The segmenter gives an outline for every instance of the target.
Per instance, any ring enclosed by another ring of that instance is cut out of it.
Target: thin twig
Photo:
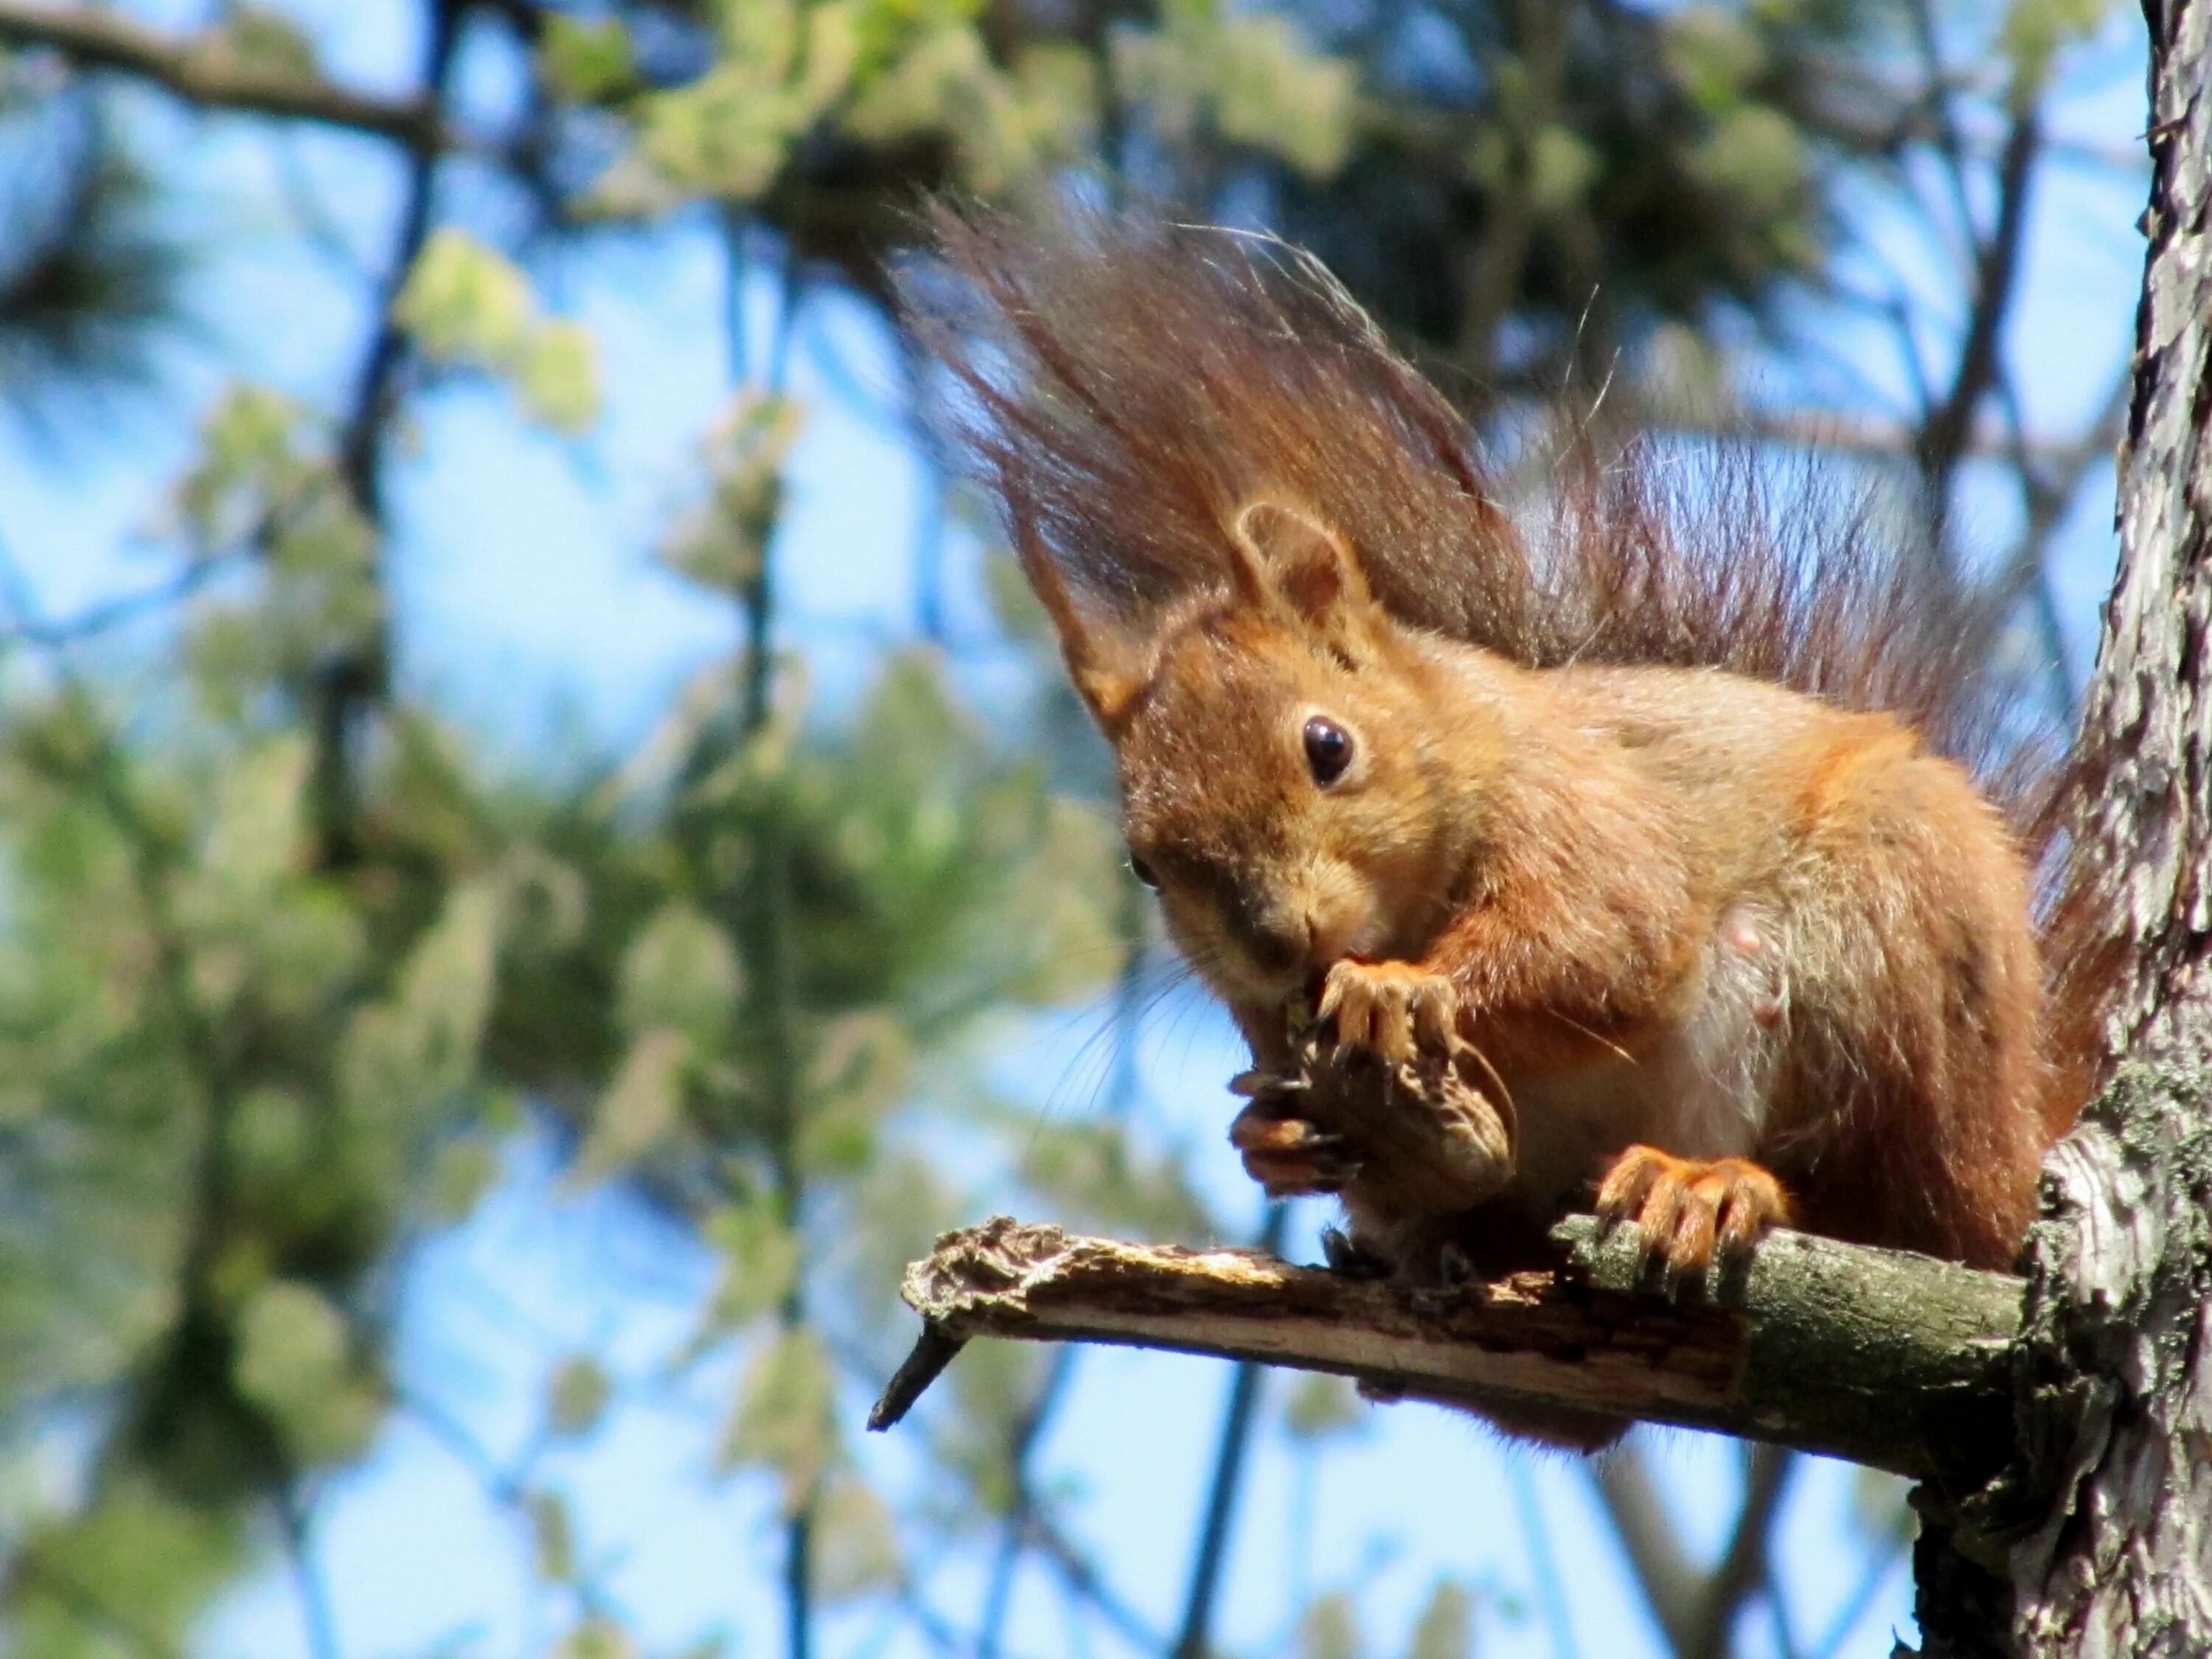
[[[1894,1536],[1884,1540],[1882,1547],[1870,1558],[1852,1590],[1839,1607],[1809,1654],[1808,1659],[1833,1659],[1872,1607],[1881,1589],[1905,1554],[1903,1539]]]
[[[312,1516],[296,1477],[289,1474],[276,1484],[272,1494],[287,1559],[312,1659],[341,1659],[341,1648],[328,1589],[314,1557],[312,1541]]]
[[[1673,1652],[1688,1656],[1705,1586],[1702,1576],[1683,1550],[1639,1449],[1630,1443],[1589,1463],[1589,1478],[1647,1605]]]
[[[1528,1458],[1510,1449],[1503,1454],[1507,1476],[1528,1549],[1540,1606],[1552,1638],[1554,1659],[1576,1659],[1577,1650],[1571,1610],[1553,1540],[1549,1518],[1544,1509]]]
[[[1720,1658],[1729,1651],[1729,1634],[1738,1613],[1767,1584],[1772,1532],[1798,1460],[1796,1455],[1779,1447],[1755,1446],[1749,1450],[1743,1499],[1733,1534],[1720,1562],[1707,1578],[1700,1606],[1691,1626],[1684,1659]]]
[[[444,125],[434,94],[394,100],[349,89],[313,74],[243,58],[222,28],[194,35],[173,34],[147,27],[113,11],[88,6],[36,3],[36,0],[0,0],[0,40],[54,51],[84,66],[122,72],[151,82],[187,102],[212,109],[313,122],[398,141],[420,155],[452,148],[461,140]]]
[[[2039,111],[2030,106],[2015,116],[1997,170],[1998,209],[1995,226],[1977,251],[1972,308],[1947,396],[1924,422],[1914,450],[1939,533],[1947,517],[1951,481],[1967,447],[1976,410],[1998,377],[2002,333],[2017,294],[2030,186],[2041,137]]]
[[[19,618],[6,629],[4,638],[49,649],[80,642],[173,606],[197,593],[226,569],[242,561],[244,548],[190,562],[176,577],[146,589],[104,600],[70,617],[56,621]]]
[[[1107,1584],[1094,1564],[1041,1511],[1032,1520],[1036,1544],[1041,1556],[1055,1570],[1066,1588],[1100,1614],[1127,1643],[1146,1653],[1162,1652],[1165,1644],[1160,1633]]]
[[[1192,1566],[1182,1627],[1174,1650],[1175,1659],[1206,1659],[1211,1625],[1218,1600],[1251,1435],[1256,1420],[1261,1367],[1248,1360],[1238,1364],[1232,1376]],[[1271,1255],[1280,1252],[1287,1217],[1287,1205],[1279,1202],[1271,1204],[1257,1248]]]
[[[1073,1382],[1077,1350],[1067,1346],[1056,1350],[1044,1381],[1027,1410],[1017,1415],[1010,1436],[1008,1467],[1012,1494],[987,1590],[976,1645],[979,1659],[996,1659],[1010,1607],[1012,1586],[1038,1504],[1030,1465],[1045,1428]],[[1121,956],[1109,1029],[1111,1036],[1110,1077],[1105,1109],[1109,1122],[1123,1122],[1136,1104],[1140,1086],[1137,1046],[1144,1007],[1145,913],[1133,884],[1126,884],[1117,921]]]
[[[416,147],[410,158],[400,216],[376,297],[374,329],[362,361],[337,447],[338,474],[356,511],[380,531],[386,522],[380,473],[410,343],[397,314],[398,301],[428,235],[434,203],[438,150],[428,145]],[[310,791],[319,866],[328,870],[344,869],[359,858],[359,750],[365,717],[387,690],[390,645],[381,615],[370,641],[341,647],[317,669],[310,699],[314,758]],[[458,51],[463,0],[428,0],[419,100],[434,113],[443,108]]]

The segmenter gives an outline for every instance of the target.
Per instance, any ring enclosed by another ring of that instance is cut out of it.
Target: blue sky
[[[418,402],[392,484],[403,674],[523,759],[572,716],[610,747],[633,742],[689,674],[729,647],[735,618],[653,568],[648,549],[682,504],[699,439],[730,397],[720,252],[702,228],[680,223],[542,272],[546,301],[597,333],[609,399],[605,420],[585,441],[558,441],[520,424],[499,386],[456,380]],[[748,1652],[776,1639],[766,1587],[774,1539],[760,1492],[702,1475],[731,1395],[732,1370],[711,1366],[672,1383],[659,1371],[709,1280],[700,1253],[606,1193],[569,1193],[528,1144],[481,1213],[412,1261],[404,1298],[403,1376],[501,1458],[526,1434],[548,1365],[572,1350],[607,1348],[629,1382],[601,1435],[552,1457],[618,1597],[656,1650],[726,1625]],[[255,131],[148,105],[139,118],[216,249],[194,289],[205,341],[176,349],[154,403],[75,428],[46,453],[0,433],[0,531],[55,616],[160,578],[161,563],[130,549],[188,453],[185,420],[233,376],[273,382],[327,406],[350,375],[365,319],[355,279],[295,236],[269,152]],[[1322,1585],[1360,1583],[1376,1652],[1395,1652],[1430,1583],[1447,1571],[1534,1601],[1538,1586],[1516,1488],[1522,1481],[1548,1514],[1582,1655],[1654,1650],[1575,1466],[1500,1450],[1478,1429],[1432,1410],[1383,1409],[1320,1462],[1312,1557]],[[810,404],[779,551],[793,627],[831,703],[850,692],[874,648],[911,631],[910,553],[921,471],[864,406],[892,401],[882,337],[855,306],[831,301],[810,319],[793,386]],[[447,1447],[403,1417],[363,1468],[335,1484],[318,1540],[348,1657],[424,1652],[472,1626],[483,1654],[534,1650],[564,1627],[560,1606],[532,1592],[516,1528]],[[1205,1361],[1096,1352],[1042,1450],[1044,1474],[1082,1491],[1081,1534],[1156,1627],[1171,1626],[1226,1371]],[[2028,293],[2015,330],[2031,428],[2064,430],[2095,400],[2126,349],[2140,258],[2134,185],[2054,167],[2035,206]],[[1225,1216],[1258,1212],[1218,1134],[1232,1046],[1219,1023],[1195,1006],[1155,1021],[1145,1051],[1148,1130],[1160,1144],[1186,1144]],[[1249,1485],[1221,1635],[1248,1651],[1281,1633],[1297,1462],[1269,1437]],[[1783,1546],[1803,1640],[1848,1590],[1859,1554],[1846,1522],[1852,1472],[1819,1465],[1790,1504]],[[386,159],[371,145],[305,132],[288,141],[295,166],[348,242],[377,258],[397,199]],[[394,4],[318,0],[307,12],[335,70],[368,84],[404,85],[413,51]],[[1693,1544],[1714,1550],[1736,1454],[1721,1443],[1680,1434],[1647,1437]],[[2059,576],[2079,661],[2085,661],[2112,559],[2108,476],[2069,526]],[[275,1571],[230,1597],[205,1632],[209,1653],[287,1656],[301,1651],[297,1607]],[[2069,132],[2124,147],[2140,124],[2140,68],[2128,34],[2066,104]],[[1000,1064],[1031,1098],[1079,1110],[1062,1018],[1012,1042]],[[1018,1603],[1011,1650],[1025,1659],[1075,1650],[1054,1595],[1030,1583]],[[1934,295],[1950,287],[1889,206],[1854,204],[1904,280]],[[1836,349],[1894,389],[1902,379],[1865,324],[1819,319]],[[1845,1651],[1885,1654],[1909,1601],[1896,1572]],[[1492,1623],[1486,1653],[1552,1654],[1552,1634],[1535,1615]],[[497,195],[457,168],[448,204],[465,223],[501,224]],[[1779,401],[1821,392],[1797,365],[1772,364],[1759,385]],[[889,1485],[912,1478],[915,1459],[894,1437],[866,1449]],[[930,1593],[963,1614],[980,1589],[973,1571],[952,1569]],[[2002,504],[1973,495],[1964,532],[1996,540],[2007,528]],[[875,1651],[866,1615],[838,1621],[825,1652]],[[480,70],[470,94],[495,107],[505,89]],[[752,337],[765,334],[772,295],[754,293]],[[198,14],[182,4],[140,9],[180,20]]]

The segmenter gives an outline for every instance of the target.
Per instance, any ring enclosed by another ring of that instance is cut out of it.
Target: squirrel
[[[1762,1232],[1779,1225],[2000,1269],[2033,1218],[2039,1163],[2089,1092],[2098,984],[2069,940],[2095,896],[2088,873],[2065,868],[2063,756],[2020,738],[2024,713],[1989,667],[2002,611],[1856,511],[1770,508],[1749,461],[1686,483],[1648,446],[1564,471],[1548,517],[1506,511],[1467,422],[1313,259],[1268,238],[1073,209],[1036,223],[938,209],[939,261],[908,276],[908,310],[951,377],[954,436],[1052,622],[1073,686],[1114,750],[1131,869],[1158,893],[1168,934],[1239,1024],[1254,1055],[1230,1138],[1270,1195],[1337,1194],[1350,1224],[1331,1247],[1337,1265],[1431,1279],[1537,1264],[1550,1224],[1579,1202],[1632,1232],[1649,1267],[1674,1279],[1740,1263]],[[1615,1426],[1536,1422],[1539,1436],[1593,1444]]]

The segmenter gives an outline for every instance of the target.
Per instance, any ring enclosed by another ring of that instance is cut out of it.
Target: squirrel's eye
[[[1159,886],[1158,878],[1152,866],[1141,857],[1133,852],[1128,857],[1128,866],[1133,875],[1146,887],[1157,890]]]
[[[1304,749],[1316,782],[1325,787],[1334,782],[1343,775],[1352,760],[1355,745],[1350,733],[1325,716],[1315,715],[1305,723],[1303,732]]]

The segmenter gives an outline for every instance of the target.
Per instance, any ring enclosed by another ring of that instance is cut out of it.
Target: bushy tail
[[[1267,236],[1066,207],[1040,221],[937,210],[941,262],[915,267],[902,289],[908,319],[954,378],[945,419],[957,454],[1086,603],[1127,628],[1228,577],[1224,532],[1254,498],[1295,499],[1346,538],[1382,604],[1401,619],[1537,666],[1585,662],[1717,668],[1788,685],[1844,706],[1895,712],[1931,747],[1970,766],[2003,807],[2043,877],[2045,958],[2052,972],[2053,1118],[2069,1118],[2087,1090],[2111,970],[2087,951],[2103,897],[2087,872],[2069,867],[2065,831],[2077,782],[2038,699],[1996,666],[2014,593],[1963,580],[1871,495],[1799,471],[1785,481],[1748,445],[1708,445],[1696,456],[1645,439],[1602,454],[1586,439],[1565,445],[1538,509],[1512,514],[1467,422],[1312,258]]]

